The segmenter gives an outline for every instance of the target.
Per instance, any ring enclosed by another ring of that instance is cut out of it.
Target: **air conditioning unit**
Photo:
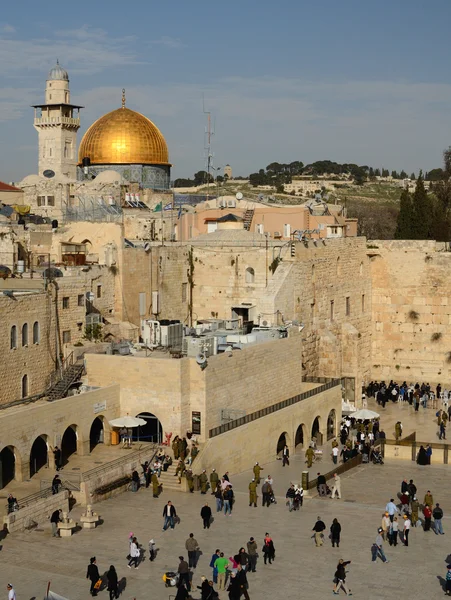
[[[229,199],[227,202],[227,206],[230,208],[232,208],[236,207],[236,200],[234,199]]]
[[[280,239],[282,237],[281,232],[275,231],[274,234],[274,239]]]
[[[226,201],[224,199],[220,199],[219,201],[218,199],[218,204],[219,208],[225,208],[226,206]]]

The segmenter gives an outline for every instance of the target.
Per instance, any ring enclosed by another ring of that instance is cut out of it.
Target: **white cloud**
[[[0,27],[0,31],[3,33],[7,34],[11,34],[16,32],[16,28],[13,26],[7,23],[1,26]]]

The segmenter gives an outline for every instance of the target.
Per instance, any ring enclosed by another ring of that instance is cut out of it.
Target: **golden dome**
[[[105,115],[92,124],[83,137],[79,149],[79,163],[82,163],[83,158],[89,157],[91,164],[153,164],[170,165],[168,151],[165,139],[159,129],[147,118],[141,114],[125,107],[125,95],[122,107]]]

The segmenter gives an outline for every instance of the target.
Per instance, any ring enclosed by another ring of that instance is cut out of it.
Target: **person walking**
[[[110,600],[117,599],[119,597],[118,590],[118,578],[117,573],[115,567],[111,565],[107,573],[107,579],[108,581],[107,588],[109,592],[109,596]]]
[[[149,540],[149,559],[152,563],[155,559],[157,554],[157,550],[155,540],[152,538],[153,539]]]
[[[99,571],[96,562],[96,557],[92,557],[90,560],[90,564],[88,565],[86,578],[90,580],[91,583],[90,588],[90,592],[92,596],[97,596],[98,591],[95,587],[95,583],[96,584],[100,578]]]
[[[286,496],[287,504],[289,508],[290,513],[293,509],[294,500],[296,493],[295,489],[294,484],[291,484],[286,493]]]
[[[248,572],[256,573],[256,567],[258,555],[257,550],[257,544],[254,538],[250,537],[249,541],[247,542],[248,564]]]
[[[394,515],[399,513],[399,512],[398,508],[394,502],[394,498],[391,498],[389,502],[387,504],[385,510],[388,515],[390,519],[390,521],[393,521]]]
[[[350,561],[345,561],[342,559],[340,559],[338,564],[336,570],[334,578],[335,578],[335,586],[332,592],[336,595],[338,595],[341,588],[348,596],[352,595],[351,590],[347,588],[345,583],[346,575],[346,566],[352,562]]]
[[[227,590],[229,593],[229,600],[239,600],[241,595],[241,589],[235,572],[232,572],[230,577],[230,581]]]
[[[224,506],[224,513],[226,517],[228,513],[229,515],[231,515],[234,495],[231,487],[229,484],[225,490],[223,494]]]
[[[215,564],[216,559],[220,557],[220,550],[216,549],[215,553],[213,554],[209,566],[213,569],[212,576],[213,581],[216,585],[218,582],[218,573],[217,568]]]
[[[410,545],[408,543],[409,534],[411,525],[411,522],[407,514],[402,517],[404,518],[403,535],[404,545],[406,546]]]
[[[431,527],[432,515],[432,511],[430,506],[426,504],[423,509],[424,521],[424,531],[429,531]]]
[[[140,550],[138,546],[137,539],[136,537],[133,537],[130,543],[129,551],[130,559],[128,564],[128,568],[132,568],[132,564],[133,564],[135,569],[138,569],[139,567]]]
[[[249,506],[252,506],[257,507],[257,483],[255,479],[255,477],[249,484]]]
[[[210,474],[209,479],[212,492],[213,495],[217,487],[217,485],[219,481],[219,477],[215,469],[213,468],[211,473]]]
[[[339,447],[337,446],[333,446],[332,449],[332,456],[333,464],[336,465],[337,465],[338,461],[339,451]]]
[[[52,537],[59,537],[58,532],[58,523],[61,522],[62,510],[60,509],[56,509],[52,514],[50,518],[51,525],[52,529]]]
[[[52,482],[52,495],[54,495],[58,494],[59,490],[59,488],[62,484],[62,482],[58,474],[56,474],[53,479]]]
[[[284,468],[286,464],[287,465],[289,466],[289,449],[287,445],[285,445],[282,452],[282,465]]]
[[[177,571],[179,575],[179,590],[185,583],[188,593],[191,589],[189,564],[185,561],[183,556],[179,556],[179,565]]]
[[[254,477],[257,484],[257,485],[260,484],[260,476],[262,469],[262,468],[257,461],[254,466],[253,469]]]
[[[208,479],[205,468],[199,477],[199,481],[201,488],[201,494],[206,494],[208,490]]]
[[[399,526],[398,522],[397,517],[394,517],[393,522],[391,523],[389,535],[389,542],[390,546],[397,546],[398,534]]]
[[[200,514],[201,517],[203,521],[203,528],[205,529],[209,529],[210,527],[211,522],[212,514],[211,508],[209,506],[207,502],[202,508]]]
[[[332,548],[333,547],[337,546],[338,549],[340,543],[341,527],[341,526],[337,519],[338,518],[334,518],[332,523],[330,527],[330,536],[332,544]]]
[[[269,482],[269,481],[266,480],[263,484],[261,489],[262,493],[262,507],[266,505],[268,507],[270,506],[271,502],[272,488]]]
[[[218,575],[218,590],[225,590],[226,574],[227,568],[229,563],[227,558],[224,557],[224,553],[222,551],[219,556],[215,561],[214,565],[217,571]]]
[[[61,451],[57,446],[53,449],[53,451],[55,466],[56,471],[60,471],[62,468],[62,456]]]
[[[441,420],[440,424],[439,435],[439,440],[446,439],[446,424],[444,420]]]
[[[444,535],[443,527],[442,525],[443,511],[438,503],[436,503],[435,507],[432,513],[432,515],[434,519],[434,530],[436,534]]]
[[[451,596],[451,564],[450,564],[448,565],[447,566],[447,571],[445,579],[445,595]]]
[[[264,564],[266,565],[268,560],[270,565],[272,562],[275,558],[275,549],[272,538],[270,537],[268,531],[265,535],[264,542],[262,550],[264,557]]]
[[[383,548],[382,528],[378,528],[377,535],[375,541],[371,549],[372,551],[372,562],[376,562],[378,554],[380,556],[381,560],[385,563],[389,562],[385,555]]]
[[[341,480],[338,474],[334,472],[333,478],[334,478],[332,490],[331,499],[335,498],[335,494],[337,494],[338,499],[341,499]]]
[[[238,564],[236,575],[236,579],[238,580],[239,590],[240,588],[240,595],[238,598],[240,598],[242,594],[246,600],[251,600],[248,593],[248,589],[249,585],[248,582],[245,568],[239,563]]]
[[[176,510],[171,501],[168,501],[163,510],[163,516],[164,520],[163,531],[164,531],[170,526],[171,529],[174,529],[175,523],[175,518],[177,517]]]
[[[220,482],[218,482],[215,490],[214,493],[215,498],[216,502],[216,512],[222,512],[223,504],[223,493]]]
[[[12,584],[10,583],[7,584],[8,596],[8,600],[16,600],[16,594]]]
[[[199,551],[199,546],[197,541],[194,537],[194,533],[190,533],[188,538],[185,543],[185,547],[188,552],[188,558],[189,568],[196,568],[198,559]]]
[[[434,506],[433,497],[431,493],[430,490],[428,490],[424,497],[424,505],[428,505],[432,510],[433,504]]]
[[[321,519],[319,515],[315,524],[312,530],[314,533],[315,543],[317,547],[322,546],[323,544],[323,532],[326,528],[326,527],[324,523]]]

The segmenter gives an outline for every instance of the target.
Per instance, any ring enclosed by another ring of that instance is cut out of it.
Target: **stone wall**
[[[432,241],[378,241],[372,241],[368,253],[371,258],[372,290],[372,357],[371,378],[412,382],[429,382],[432,386],[440,382],[447,387],[451,378],[451,348],[448,337],[451,320],[451,298],[448,284],[451,284],[451,253],[444,251],[444,244],[437,244]]]
[[[69,492],[65,490],[56,495],[52,495],[35,501],[27,507],[22,508],[18,511],[10,514],[3,517],[3,523],[7,525],[8,533],[13,533],[26,530],[40,524],[49,523],[49,519],[55,510],[60,509],[64,512],[69,512]]]

